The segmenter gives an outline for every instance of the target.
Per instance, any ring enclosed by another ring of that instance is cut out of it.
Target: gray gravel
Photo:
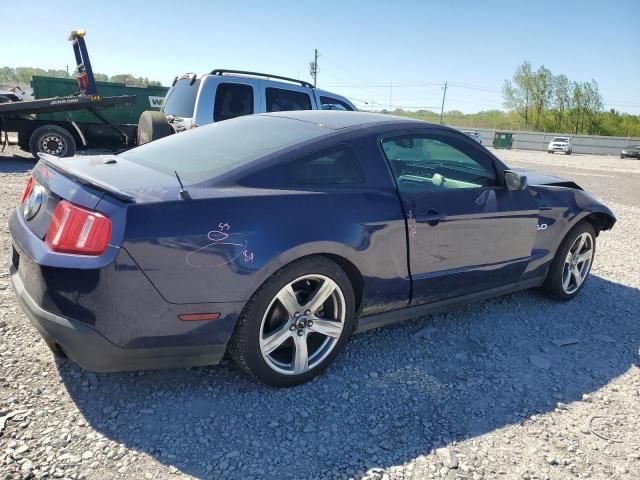
[[[534,152],[499,152],[508,162],[570,176],[609,203],[620,221],[612,232],[601,235],[592,275],[580,296],[569,304],[555,303],[534,292],[521,293],[414,320],[354,337],[338,360],[322,377],[308,384],[288,390],[276,390],[251,381],[228,362],[216,367],[114,374],[90,374],[69,363],[56,363],[16,304],[5,266],[0,273],[0,478],[109,478],[337,479],[506,478],[511,479],[640,478],[640,371],[639,367],[640,322],[640,162],[593,156],[554,157]],[[18,150],[12,148],[0,156],[0,258],[8,258],[7,218],[23,188],[31,161],[11,157]]]

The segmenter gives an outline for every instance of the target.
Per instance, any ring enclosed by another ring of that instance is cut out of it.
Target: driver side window
[[[405,135],[383,140],[382,145],[383,150],[388,160],[400,191],[409,192],[439,191],[449,189],[464,189],[483,188],[496,185],[496,179],[495,172],[473,159],[473,153],[463,146],[466,153],[445,138],[440,139],[430,138],[424,135]]]

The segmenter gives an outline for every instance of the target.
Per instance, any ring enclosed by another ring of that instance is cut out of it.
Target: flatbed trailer
[[[18,132],[18,145],[24,150],[30,151],[35,157],[39,151],[58,156],[73,156],[78,144],[84,147],[95,146],[102,146],[102,139],[112,144],[114,136],[123,147],[134,146],[136,137],[136,125],[117,125],[102,114],[101,109],[133,103],[137,100],[133,95],[102,97],[98,94],[84,38],[85,31],[73,31],[68,39],[72,41],[76,62],[79,91],[76,95],[27,101],[0,103],[0,128],[5,134],[5,145],[7,140],[6,132]],[[100,123],[79,125],[74,121],[46,120],[35,119],[33,115],[43,113],[68,112],[77,110],[86,110],[92,113]]]

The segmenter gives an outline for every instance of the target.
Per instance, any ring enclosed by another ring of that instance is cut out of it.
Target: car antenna
[[[181,189],[179,193],[181,199],[186,200],[192,199],[191,198],[188,192],[185,188],[183,184],[177,171],[174,170],[175,175],[180,185]]]

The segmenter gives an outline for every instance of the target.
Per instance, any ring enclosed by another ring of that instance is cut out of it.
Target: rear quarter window
[[[268,87],[265,89],[266,97],[266,102],[267,112],[289,111],[310,110],[312,109],[311,99],[309,95],[305,93],[291,90]]]
[[[340,145],[294,161],[284,166],[284,174],[288,183],[298,185],[350,185],[363,183],[365,179],[363,170],[352,148],[347,145]]]
[[[214,120],[216,122],[254,113],[254,94],[253,89],[250,85],[231,83],[220,83],[217,88],[214,106]]]

